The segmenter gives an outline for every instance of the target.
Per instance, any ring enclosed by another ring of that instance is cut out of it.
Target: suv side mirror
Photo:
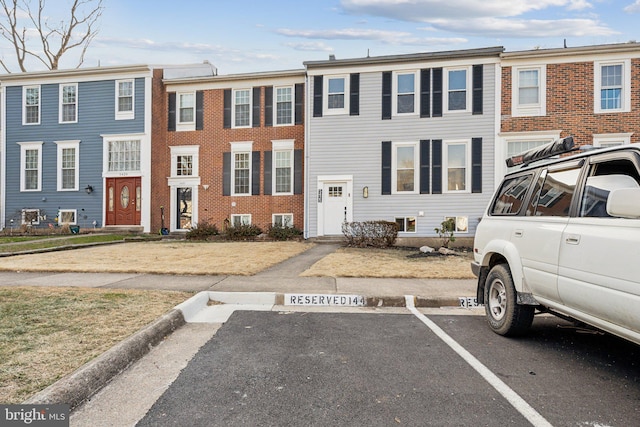
[[[640,218],[640,188],[624,188],[611,191],[607,200],[607,204],[606,209],[608,214],[614,217],[631,218],[635,219]]]

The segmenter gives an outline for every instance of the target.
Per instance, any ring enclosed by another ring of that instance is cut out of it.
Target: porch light
[[[93,187],[91,185],[87,185],[87,188],[86,186],[85,190],[87,194],[91,194],[93,191]]]

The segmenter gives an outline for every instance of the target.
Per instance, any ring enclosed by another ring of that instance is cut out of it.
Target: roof
[[[92,67],[60,70],[50,70],[29,72],[13,73],[0,75],[0,81],[2,85],[7,85],[7,83],[12,83],[33,80],[48,80],[70,78],[76,79],[82,77],[102,76],[124,74],[149,73],[153,67],[147,65],[131,65],[127,66]]]
[[[633,41],[626,43],[614,44],[594,45],[573,47],[546,49],[538,49],[522,51],[504,52],[501,56],[505,59],[514,59],[540,57],[559,57],[557,56],[608,54],[628,52],[633,52],[640,53],[640,43]]]

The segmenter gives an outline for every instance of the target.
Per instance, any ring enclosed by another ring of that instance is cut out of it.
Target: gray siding
[[[317,199],[318,175],[353,175],[353,221],[378,220],[393,221],[395,217],[417,217],[417,233],[401,233],[400,237],[436,237],[434,228],[440,226],[445,216],[468,216],[469,228],[467,233],[459,233],[459,237],[473,237],[476,226],[493,192],[495,130],[495,74],[496,66],[492,63],[484,65],[483,94],[483,115],[474,115],[470,113],[446,113],[440,118],[400,117],[393,116],[391,120],[381,120],[382,73],[379,69],[372,73],[358,68],[352,72],[360,72],[360,116],[340,116],[308,117],[308,169],[307,192],[309,237],[318,236],[318,211]],[[483,139],[482,168],[482,193],[386,195],[381,195],[381,141],[418,142],[424,139],[470,139],[478,137]],[[369,198],[363,199],[362,190],[366,185],[369,189]],[[309,82],[309,93],[313,95],[313,78]],[[422,68],[448,65],[444,64],[434,65],[424,64]],[[322,69],[323,75],[331,75],[330,69]],[[469,65],[478,64],[481,60],[470,60]],[[417,216],[420,211],[424,212],[424,217]]]
[[[107,80],[78,83],[78,123],[59,124],[59,84],[41,84],[41,120],[39,125],[22,125],[22,86],[11,86],[6,88],[6,183],[5,206],[5,227],[10,227],[10,220],[14,219],[14,227],[20,227],[20,213],[23,208],[39,209],[48,215],[45,223],[52,222],[59,209],[77,209],[77,223],[82,227],[91,227],[94,219],[101,228],[104,208],[103,191],[103,140],[101,135],[108,134],[144,133],[145,95],[145,78],[136,78],[135,83],[135,118],[131,120],[115,120],[115,80]],[[79,191],[57,192],[57,146],[54,141],[79,140]],[[37,142],[42,141],[42,192],[20,192],[20,142]],[[88,195],[84,189],[88,185],[93,186],[94,192]]]

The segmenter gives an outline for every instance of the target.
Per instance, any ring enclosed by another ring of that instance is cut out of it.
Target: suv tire
[[[516,301],[516,293],[509,267],[507,264],[498,264],[491,269],[486,279],[485,286],[485,309],[489,325],[492,330],[498,334],[506,336],[514,336],[519,335],[528,330],[532,323],[534,314],[535,307],[526,305],[518,305]]]

